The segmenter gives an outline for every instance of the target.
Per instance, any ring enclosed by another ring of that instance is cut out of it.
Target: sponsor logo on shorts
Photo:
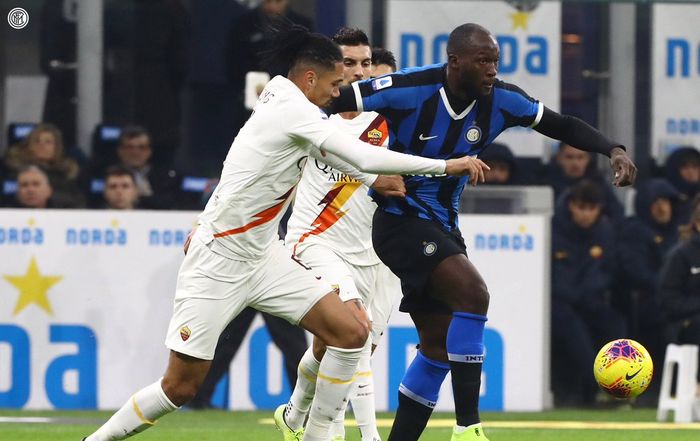
[[[189,338],[191,334],[191,331],[188,326],[185,326],[180,329],[180,335],[183,341],[187,341]]]
[[[437,250],[437,246],[435,242],[425,242],[423,243],[424,247],[423,253],[427,256],[432,256]]]

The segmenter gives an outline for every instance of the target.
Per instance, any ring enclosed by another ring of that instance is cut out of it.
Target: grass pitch
[[[601,411],[579,410],[560,410],[537,413],[486,413],[482,415],[486,432],[491,441],[648,441],[666,440],[683,441],[700,441],[700,424],[679,425],[655,422],[655,410],[619,410]],[[271,423],[271,412],[180,411],[165,417],[153,428],[139,435],[133,439],[147,441],[281,441],[281,436]],[[0,409],[0,441],[78,441],[94,430],[110,416],[111,412],[76,411],[72,412],[37,412]],[[451,414],[436,414],[431,420],[431,424],[422,437],[421,441],[448,441],[450,437],[453,419]],[[380,433],[386,440],[393,414],[379,414]],[[347,423],[347,441],[360,441],[359,436],[351,421]]]

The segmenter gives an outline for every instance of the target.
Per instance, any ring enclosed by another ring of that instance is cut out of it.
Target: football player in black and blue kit
[[[400,309],[410,314],[419,334],[420,350],[405,374],[399,389],[399,405],[389,441],[416,441],[427,424],[446,373],[451,370],[457,423],[451,441],[486,440],[480,422],[478,407],[481,371],[484,353],[483,334],[489,302],[489,292],[480,274],[467,258],[465,245],[458,227],[459,199],[468,177],[430,176],[405,176],[406,198],[376,198],[379,207],[373,219],[373,243],[378,256],[402,281],[403,298]],[[495,39],[487,29],[475,24],[464,24],[453,30],[447,42],[448,63],[401,70],[390,75],[356,83],[341,89],[340,97],[335,101],[333,111],[376,111],[388,120],[391,150],[434,158],[477,157],[505,129],[515,126],[530,127],[543,134],[581,149],[607,155],[615,173],[614,184],[618,186],[631,185],[635,180],[636,168],[621,145],[608,139],[595,129],[579,119],[554,112],[516,86],[496,79],[500,50]],[[474,159],[480,176],[486,165]]]

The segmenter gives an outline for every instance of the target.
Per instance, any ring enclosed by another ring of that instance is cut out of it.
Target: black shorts
[[[467,254],[464,241],[458,229],[448,232],[442,229],[436,222],[419,218],[395,215],[377,208],[373,218],[372,235],[374,249],[381,260],[400,278],[403,294],[399,310],[410,313],[415,311],[451,313],[450,308],[444,303],[431,297],[426,289],[432,273],[439,263],[448,257],[457,254]]]

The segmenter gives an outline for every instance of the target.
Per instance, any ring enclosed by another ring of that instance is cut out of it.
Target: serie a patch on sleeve
[[[384,89],[392,86],[393,82],[392,77],[388,76],[376,79],[372,82],[372,88],[376,91]]]

